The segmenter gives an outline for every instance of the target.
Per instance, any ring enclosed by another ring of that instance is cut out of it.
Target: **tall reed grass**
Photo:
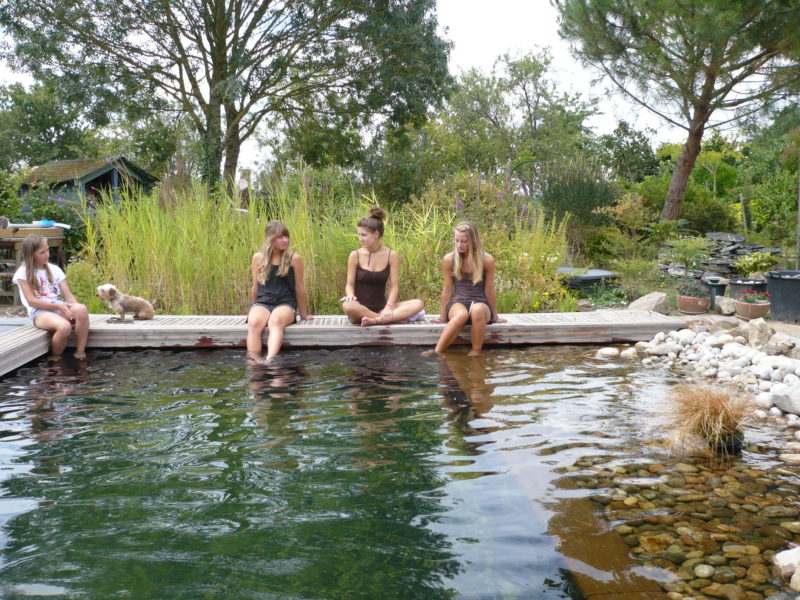
[[[306,169],[280,173],[262,181],[261,193],[242,211],[239,198],[221,192],[212,197],[200,185],[172,191],[170,197],[127,195],[116,204],[108,199],[84,214],[86,241],[81,257],[104,281],[112,282],[125,292],[149,298],[160,312],[171,314],[243,314],[249,306],[251,255],[262,247],[264,225],[273,218],[285,222],[291,234],[291,250],[302,255],[311,314],[337,314],[342,311],[338,300],[344,293],[348,254],[359,247],[356,223],[376,200],[356,194],[352,186],[335,185],[339,197],[333,197],[328,186],[322,194],[312,171]],[[565,222],[546,222],[542,216],[528,227],[509,234],[502,225],[485,232],[486,249],[497,256],[501,284],[499,310],[531,312],[554,307],[553,302],[542,301],[559,288],[555,271],[566,249]],[[452,229],[459,215],[436,204],[416,202],[396,211],[388,210],[384,244],[400,255],[400,299],[421,298],[431,312],[437,312],[442,287],[441,259],[452,247]]]

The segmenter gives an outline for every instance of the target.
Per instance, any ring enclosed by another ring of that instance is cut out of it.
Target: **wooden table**
[[[12,224],[8,228],[0,229],[0,280],[2,284],[0,288],[0,296],[11,297],[15,305],[20,305],[19,290],[18,286],[12,284],[11,280],[18,267],[23,264],[22,251],[22,242],[28,234],[38,234],[47,238],[51,251],[51,261],[63,267],[63,248],[65,233],[63,229],[56,227],[19,227]]]

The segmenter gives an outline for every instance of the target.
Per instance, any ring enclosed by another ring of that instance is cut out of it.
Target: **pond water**
[[[415,348],[288,352],[270,366],[245,366],[242,351],[178,352],[161,351],[93,352],[89,364],[39,362],[0,382],[0,598],[256,599],[389,598],[578,598],[609,585],[662,589],[721,584],[719,579],[682,576],[695,553],[738,576],[724,583],[739,585],[756,600],[781,587],[767,575],[752,584],[749,568],[769,561],[769,553],[796,541],[790,511],[797,499],[796,474],[776,461],[779,433],[768,423],[748,432],[748,451],[724,465],[670,456],[663,448],[663,396],[680,376],[643,368],[634,362],[601,360],[590,346],[487,350],[479,359],[456,352],[446,360],[424,359]],[[773,517],[746,507],[759,495],[787,510]],[[732,543],[758,545],[757,560],[730,553]],[[723,528],[738,526],[747,515],[754,515],[744,538]]]

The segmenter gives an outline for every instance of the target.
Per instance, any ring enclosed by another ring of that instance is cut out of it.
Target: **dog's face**
[[[113,299],[117,295],[117,291],[114,285],[110,284],[104,284],[97,287],[97,297],[102,301],[107,302]]]

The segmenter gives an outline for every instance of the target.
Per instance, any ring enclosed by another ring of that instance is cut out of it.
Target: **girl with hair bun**
[[[312,320],[312,316],[308,314],[306,292],[304,284],[303,261],[299,255],[289,251],[290,238],[288,228],[281,221],[271,221],[266,226],[262,251],[254,254],[251,263],[252,282],[251,293],[252,304],[246,321],[248,326],[247,341],[247,352],[250,359],[257,362],[261,360],[263,329],[268,327],[267,361],[277,355],[283,342],[285,327],[294,323],[298,312],[302,320]]]
[[[483,345],[487,323],[507,321],[498,316],[496,306],[496,291],[494,282],[495,270],[495,262],[493,257],[482,249],[479,234],[474,224],[464,220],[454,227],[454,250],[446,255],[442,262],[443,279],[442,306],[441,315],[433,322],[446,323],[434,351],[440,354],[452,344],[465,324],[471,323],[470,337],[472,347],[468,355],[473,356],[479,355]],[[430,350],[422,354],[431,354]]]
[[[398,276],[399,255],[382,245],[385,214],[378,206],[372,206],[368,216],[358,221],[357,227],[361,248],[349,254],[345,295],[339,301],[343,303],[343,310],[350,321],[363,327],[368,326],[416,320],[424,316],[423,301],[416,299],[398,302],[399,287]],[[389,285],[389,294],[387,299],[386,292],[387,281]]]

